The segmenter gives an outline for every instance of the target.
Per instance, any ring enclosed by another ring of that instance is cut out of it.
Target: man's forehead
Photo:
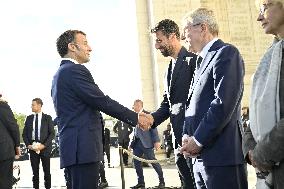
[[[155,36],[158,40],[159,39],[166,37],[162,31],[161,30],[157,30],[159,31],[155,32]]]
[[[75,35],[75,40],[78,41],[86,41],[87,40],[85,35],[84,35],[80,33],[79,33]]]

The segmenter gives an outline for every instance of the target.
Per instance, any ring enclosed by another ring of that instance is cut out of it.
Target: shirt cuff
[[[192,137],[195,142],[199,147],[203,147],[203,146],[200,142],[199,143],[193,135]]]

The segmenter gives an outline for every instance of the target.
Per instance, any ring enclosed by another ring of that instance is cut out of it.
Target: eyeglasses
[[[260,14],[263,15],[264,15],[265,11],[274,4],[272,3],[268,3],[266,4],[262,4],[260,7]]]

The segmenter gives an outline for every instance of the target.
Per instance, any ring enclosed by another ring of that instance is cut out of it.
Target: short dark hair
[[[60,56],[63,57],[68,53],[68,44],[72,42],[74,42],[76,34],[81,34],[86,36],[87,35],[83,32],[79,30],[68,30],[66,31],[58,37],[56,42],[57,48],[57,50]]]
[[[161,21],[154,27],[156,28],[151,29],[151,33],[155,33],[159,31],[161,31],[165,36],[169,37],[170,34],[174,33],[176,35],[177,39],[180,39],[180,33],[178,25],[172,20],[168,19],[165,19]]]
[[[41,105],[42,107],[43,105],[43,101],[39,98],[35,98],[31,101],[35,101],[36,103]]]
[[[136,103],[140,103],[143,107],[143,101],[139,99],[137,99],[133,102]]]

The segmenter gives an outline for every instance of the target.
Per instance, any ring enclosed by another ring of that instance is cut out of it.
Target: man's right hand
[[[29,150],[34,150],[32,145],[29,145],[27,146]]]

